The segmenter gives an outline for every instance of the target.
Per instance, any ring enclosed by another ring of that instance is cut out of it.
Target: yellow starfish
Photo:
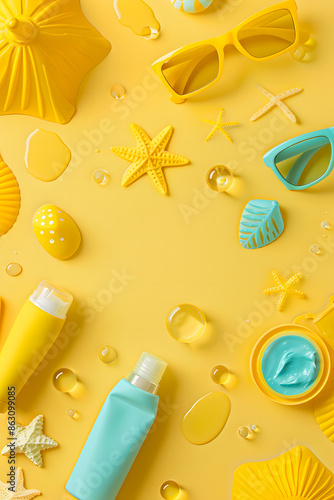
[[[262,108],[253,115],[250,119],[250,121],[254,121],[266,113],[270,110],[275,106],[278,106],[294,124],[297,120],[295,116],[292,112],[282,101],[287,98],[303,91],[303,88],[296,88],[290,89],[281,93],[276,96],[258,84],[255,84],[256,88],[264,95],[270,99],[269,103]]]
[[[240,124],[237,121],[224,123],[222,120],[223,120],[224,114],[225,113],[223,108],[219,111],[219,115],[217,121],[210,120],[204,119],[203,122],[212,125],[214,127],[208,136],[207,135],[206,141],[210,140],[214,135],[217,131],[220,131],[227,140],[232,143],[233,141],[229,134],[224,128],[234,126]]]
[[[16,471],[15,475],[15,491],[12,491],[8,488],[14,488],[8,483],[6,484],[0,481],[0,500],[30,500],[41,494],[40,490],[32,489],[27,490],[24,486],[24,476],[22,468],[19,467]]]
[[[131,131],[135,138],[137,143],[137,148],[125,147],[112,147],[110,151],[123,158],[133,163],[125,172],[122,179],[122,186],[127,187],[147,172],[157,189],[163,194],[167,194],[167,184],[162,169],[163,167],[187,165],[189,162],[188,158],[167,152],[165,149],[173,133],[173,126],[166,126],[152,141],[142,128],[134,124],[130,124]]]
[[[43,463],[41,452],[46,449],[57,447],[58,443],[51,438],[43,434],[43,428],[44,418],[42,414],[34,418],[29,425],[23,426],[16,422],[15,434],[13,442],[15,445],[15,454],[22,453],[36,465],[41,467]],[[10,455],[10,444],[4,447],[2,451],[3,455]]]
[[[304,293],[298,290],[292,288],[295,282],[300,279],[303,275],[299,272],[293,275],[289,280],[285,282],[282,278],[277,271],[273,271],[272,275],[277,284],[277,286],[266,289],[263,292],[263,294],[268,295],[275,294],[279,294],[280,296],[277,306],[278,311],[281,312],[286,301],[288,295],[290,294],[302,298],[304,297]]]

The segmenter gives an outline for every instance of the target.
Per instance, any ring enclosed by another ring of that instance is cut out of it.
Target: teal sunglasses
[[[306,189],[316,184],[321,181],[329,175],[333,169],[334,163],[334,127],[325,129],[305,134],[287,141],[274,148],[265,154],[263,158],[266,165],[272,169],[275,174],[288,190],[301,190]]]

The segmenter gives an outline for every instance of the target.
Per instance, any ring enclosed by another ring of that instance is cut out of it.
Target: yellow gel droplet
[[[71,370],[67,368],[63,368],[56,371],[53,376],[53,385],[58,391],[66,393],[72,391],[76,387],[77,383],[77,377],[75,373]]]
[[[179,496],[181,492],[181,489],[178,483],[172,480],[170,480],[163,483],[160,489],[160,493],[163,499],[166,500],[176,500]]]
[[[211,377],[214,382],[218,384],[223,384],[227,383],[230,377],[230,372],[226,366],[221,365],[217,365],[212,369],[211,373]]]
[[[223,165],[216,165],[207,171],[206,181],[209,187],[213,190],[218,192],[222,192],[226,191],[232,187],[234,180],[233,174],[229,168]]]
[[[110,93],[113,98],[117,100],[119,100],[123,99],[126,93],[126,90],[124,86],[120,84],[115,84],[110,87]]]
[[[198,308],[190,304],[182,304],[174,307],[168,314],[166,323],[168,332],[176,340],[182,343],[189,343],[198,340],[204,332],[206,327],[206,320],[202,311]]]
[[[67,410],[67,414],[70,418],[74,418],[76,415],[76,410],[74,409],[69,409]]]
[[[9,276],[13,276],[14,277],[20,275],[22,271],[23,270],[21,265],[17,263],[9,263],[6,268],[6,272]]]
[[[194,444],[199,445],[205,444],[211,441],[217,437],[223,429],[229,416],[231,407],[230,400],[227,395],[219,392],[212,392],[198,400],[186,414],[181,423],[181,430],[188,441]]]
[[[250,435],[250,431],[248,427],[243,426],[239,428],[238,432],[240,436],[241,437],[245,439],[247,439]]]
[[[58,135],[53,132],[40,129],[36,129],[28,138],[26,147],[25,160],[27,171],[34,177],[42,181],[49,182],[58,178],[64,171],[67,167],[71,159],[71,152]]]
[[[104,186],[108,184],[110,180],[110,176],[108,172],[109,171],[98,169],[100,170],[96,170],[93,174],[93,180],[99,185]]]
[[[153,10],[142,0],[118,0],[115,3],[115,10],[121,24],[130,28],[136,34],[149,39],[158,37],[160,30],[160,25],[156,18],[155,18]]]
[[[117,353],[115,349],[112,347],[108,345],[105,345],[99,352],[99,357],[102,362],[107,363],[111,363],[115,361],[117,357]]]

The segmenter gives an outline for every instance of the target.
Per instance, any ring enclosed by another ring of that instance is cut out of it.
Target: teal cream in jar
[[[262,359],[262,373],[266,382],[272,390],[284,396],[298,396],[310,390],[315,383],[319,374],[320,364],[318,351],[312,343],[304,337],[295,335],[287,335],[278,338],[271,343],[264,352]]]

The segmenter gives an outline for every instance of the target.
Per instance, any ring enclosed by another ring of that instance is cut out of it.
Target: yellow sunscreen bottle
[[[56,288],[46,281],[42,281],[36,290],[24,304],[12,328],[0,354],[0,412],[5,414],[8,402],[8,390],[15,391],[16,397],[54,343],[62,328],[69,308],[74,298],[67,292]]]

